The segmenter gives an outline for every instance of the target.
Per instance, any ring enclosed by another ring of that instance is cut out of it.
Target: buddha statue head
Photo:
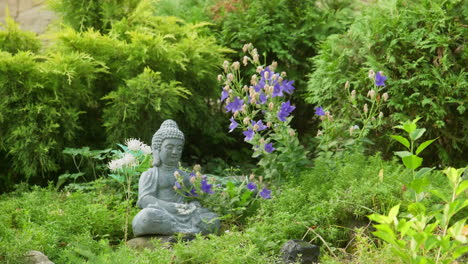
[[[157,130],[152,139],[153,166],[160,167],[162,164],[173,167],[172,166],[176,167],[180,160],[182,154],[183,146],[185,141],[184,134],[179,130],[178,126],[175,121],[171,120],[167,120],[162,123],[160,128]]]

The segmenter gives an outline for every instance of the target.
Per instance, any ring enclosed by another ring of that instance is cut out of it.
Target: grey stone
[[[47,10],[46,0],[2,0],[0,3],[0,23],[4,23],[5,11],[8,6],[10,15],[20,26],[21,30],[31,31],[40,34],[44,33],[51,22],[57,18],[54,12]]]
[[[54,264],[53,262],[48,259],[48,257],[41,252],[39,251],[32,250],[28,252],[25,258],[26,258],[26,263],[33,264]]]
[[[320,250],[318,246],[314,245],[302,240],[289,240],[282,246],[281,251],[283,258],[284,263],[294,263],[298,261],[303,264],[306,264],[318,262],[318,259],[320,254]]]
[[[219,228],[220,223],[217,215],[211,212],[207,208],[202,208],[198,202],[193,202],[187,203],[182,196],[175,192],[174,188],[176,180],[175,174],[178,174],[179,181],[183,181],[185,186],[191,186],[189,174],[177,168],[179,164],[185,139],[183,134],[178,128],[177,124],[172,120],[166,120],[162,124],[160,128],[154,135],[152,141],[153,167],[146,171],[142,174],[139,181],[138,197],[137,206],[143,209],[134,217],[132,222],[133,232],[135,236],[155,235],[172,235],[178,233],[189,235],[198,233],[205,234],[216,232]]]
[[[127,241],[127,245],[132,248],[138,250],[143,250],[146,248],[152,250],[156,249],[155,244],[159,242],[162,246],[164,248],[171,248],[172,244],[177,243],[178,239],[174,236],[140,236],[142,237],[137,237],[129,240]],[[186,235],[181,238],[181,241],[185,242],[193,240],[196,237],[192,235]]]

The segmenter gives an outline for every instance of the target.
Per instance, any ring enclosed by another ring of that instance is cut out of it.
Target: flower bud
[[[196,172],[196,177],[199,178],[203,177],[202,176],[201,172],[199,171]]]
[[[254,54],[253,57],[253,61],[256,63],[260,62],[259,61],[259,55],[258,54]]]
[[[273,61],[271,65],[270,64],[270,69],[273,71],[277,68],[278,64],[276,61]]]
[[[221,74],[217,76],[218,83],[219,82],[221,82],[223,77]]]
[[[372,117],[371,120],[373,122],[377,119],[374,117]]]
[[[259,181],[261,184],[263,180],[263,176],[259,176]]]
[[[223,90],[228,91],[230,90],[230,86],[228,85],[226,85],[223,89]]]
[[[271,128],[272,124],[271,122],[267,122],[266,126],[270,128]]]
[[[380,112],[378,118],[383,118],[384,116],[383,112]]]
[[[356,90],[352,90],[351,93],[351,99],[354,100],[355,100],[356,96]]]
[[[266,143],[265,139],[263,138],[262,137],[259,141],[260,144],[263,145]]]
[[[235,118],[239,115],[239,111],[235,111],[233,115],[234,119]]]
[[[375,74],[374,70],[370,69],[372,70],[369,70],[368,77],[373,80],[375,79]]]
[[[350,86],[349,80],[348,82],[347,80],[344,87],[346,91],[347,90],[348,90]]]
[[[223,68],[226,73],[228,71],[229,63],[228,61],[224,61],[223,64]]]
[[[375,96],[375,92],[372,88],[369,92],[368,90],[367,98],[368,97],[372,100],[373,100]]]
[[[289,131],[288,132],[291,137],[295,136],[295,131],[293,129],[289,129]]]
[[[250,91],[249,90],[249,87],[246,85],[243,86],[243,91],[246,92]]]
[[[253,130],[256,131],[259,129],[259,126],[260,125],[256,124],[253,126]]]
[[[178,189],[174,184],[173,189],[177,191]]]
[[[244,56],[243,59],[243,65],[246,66],[248,65],[248,61],[249,57],[248,56]]]
[[[317,133],[316,137],[323,136],[323,131],[322,130],[318,130]]]
[[[201,170],[201,166],[199,164],[195,164],[197,165],[194,165],[193,170],[197,172],[200,172]]]
[[[352,136],[354,130],[353,127],[350,127],[349,130],[349,135]]]
[[[281,71],[281,77],[283,77],[283,78],[287,76],[287,73],[283,71],[282,73]]]
[[[368,111],[368,106],[366,103],[363,108],[364,113],[366,113],[367,115]]]
[[[244,44],[242,49],[245,54],[248,50],[248,46],[249,48],[248,44]]]
[[[247,112],[247,105],[245,104],[242,105],[242,110],[241,110],[245,115]]]
[[[239,70],[240,66],[240,63],[238,61],[234,61],[236,62],[233,62],[232,67],[234,70]]]
[[[278,82],[281,83],[282,83],[284,79],[282,79],[284,78],[280,76],[278,79]]]
[[[179,179],[181,176],[179,172],[177,171],[175,171],[174,174],[173,174],[176,179]]]
[[[323,121],[327,118],[325,117],[327,116],[323,115],[321,117],[320,115],[320,120]]]
[[[191,176],[190,181],[192,184],[196,181],[196,177],[192,177]]]
[[[385,92],[382,96],[382,97],[385,103],[387,101],[389,97],[388,93]]]
[[[271,78],[272,80],[276,80],[278,78],[278,74],[273,74]]]
[[[263,71],[263,67],[262,66],[258,66],[256,70],[257,73],[261,73],[259,72]]]
[[[249,179],[249,181],[253,181],[255,178],[255,174],[251,173],[253,174],[250,174]]]
[[[269,78],[269,73],[270,72],[266,71],[264,73],[264,78],[268,80]]]
[[[273,110],[274,106],[274,103],[272,102],[270,102],[268,106],[268,107],[270,111]]]
[[[250,123],[250,116],[249,118],[248,116],[244,118],[243,121],[244,124],[247,125]]]
[[[227,76],[228,81],[232,82],[234,78],[234,75],[232,73],[228,73]]]
[[[251,85],[255,85],[253,86],[257,85],[258,81],[258,78],[256,74],[254,74],[253,76],[252,74],[251,81]]]

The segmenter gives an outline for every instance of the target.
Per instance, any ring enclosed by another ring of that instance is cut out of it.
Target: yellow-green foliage
[[[9,52],[14,54],[20,51],[28,51],[35,52],[39,51],[41,45],[40,41],[36,38],[35,34],[32,32],[21,31],[19,27],[7,12],[5,19],[5,24],[0,24],[0,51],[4,51]]]
[[[78,121],[83,106],[92,102],[90,84],[97,73],[103,70],[99,63],[85,54],[73,52],[69,53],[58,53],[45,57],[21,51],[14,55],[7,52],[0,52],[0,128],[0,151],[8,154],[8,159],[3,161],[9,166],[8,171],[22,174],[28,177],[39,174],[57,170],[61,149],[71,142],[80,128]]]

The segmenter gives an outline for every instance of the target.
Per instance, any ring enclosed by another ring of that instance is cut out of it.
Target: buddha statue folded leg
[[[169,215],[165,209],[153,208],[144,208],[136,215],[132,222],[133,231],[135,236],[139,236],[152,234],[156,234],[169,235],[174,233],[174,229],[175,219]]]
[[[200,220],[196,225],[196,226],[202,234],[218,233],[217,232],[220,227],[220,221],[218,215],[212,212],[205,208],[200,208],[197,210],[199,214]]]

